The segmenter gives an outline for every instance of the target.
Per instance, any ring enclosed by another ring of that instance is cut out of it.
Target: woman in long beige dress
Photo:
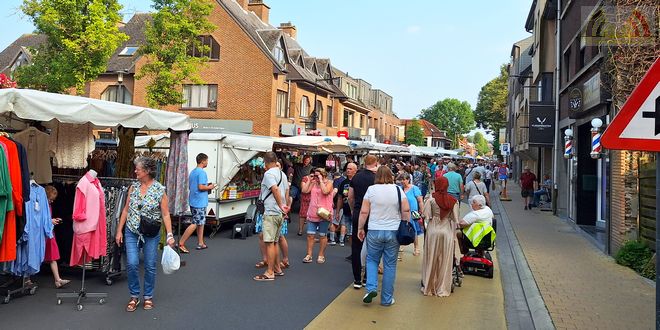
[[[424,210],[424,216],[428,221],[426,232],[422,265],[422,286],[421,290],[424,295],[438,296],[445,297],[450,295],[451,291],[454,250],[455,229],[459,218],[459,204],[455,198],[447,193],[448,181],[445,177],[439,177],[434,181],[435,191],[425,203]]]

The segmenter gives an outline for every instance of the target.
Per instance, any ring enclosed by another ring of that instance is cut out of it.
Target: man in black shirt
[[[352,179],[355,175],[357,171],[357,165],[354,163],[348,163],[346,167],[345,174],[346,176],[338,186],[338,197],[335,214],[338,215],[343,208],[343,214],[341,219],[339,219],[340,229],[340,236],[339,240],[340,246],[345,246],[345,236],[347,232],[347,227],[351,225],[351,230],[350,235],[352,232],[352,219],[350,206],[348,200],[350,185]]]
[[[363,200],[367,190],[375,181],[375,174],[378,168],[378,159],[372,155],[365,156],[365,168],[358,171],[351,181],[348,196],[348,200],[352,217],[352,240],[351,244],[352,250],[352,267],[354,278],[354,288],[359,290],[362,286],[361,269],[362,271],[361,253],[363,242],[359,240],[357,236],[358,230],[359,215]],[[365,234],[368,230],[368,219],[364,226]]]

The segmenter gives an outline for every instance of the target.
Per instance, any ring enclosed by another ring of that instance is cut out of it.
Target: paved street
[[[525,256],[556,329],[651,329],[655,326],[653,317],[655,290],[651,283],[640,276],[630,269],[616,264],[612,258],[606,256],[585,238],[575,226],[548,213],[537,210],[524,211],[519,188],[510,183],[509,196],[513,201],[502,202]]]

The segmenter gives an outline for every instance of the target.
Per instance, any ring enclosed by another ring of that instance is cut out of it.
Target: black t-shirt
[[[350,207],[348,201],[348,196],[349,188],[351,183],[351,179],[345,178],[344,179],[339,185],[338,188],[338,196],[343,199],[343,211],[344,216],[351,216],[351,212]]]
[[[357,172],[353,178],[350,183],[350,187],[352,187],[354,191],[354,197],[355,203],[354,208],[358,214],[361,208],[363,200],[367,190],[370,186],[374,184],[375,180],[375,173],[366,169],[362,169]]]

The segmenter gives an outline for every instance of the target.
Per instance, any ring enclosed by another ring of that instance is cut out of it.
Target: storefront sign
[[[578,88],[574,88],[570,90],[569,95],[569,109],[572,111],[580,111],[582,108],[583,98],[581,90]]]
[[[349,132],[347,131],[338,131],[337,133],[337,137],[343,137],[347,139],[349,138]]]
[[[190,120],[192,128],[195,133],[213,133],[230,132],[237,133],[252,134],[253,126],[253,122],[246,120],[225,120],[203,119],[195,119],[191,118]]]
[[[529,143],[539,145],[553,145],[554,137],[554,129],[555,111],[554,106],[548,105],[532,104],[530,106],[529,129]]]

